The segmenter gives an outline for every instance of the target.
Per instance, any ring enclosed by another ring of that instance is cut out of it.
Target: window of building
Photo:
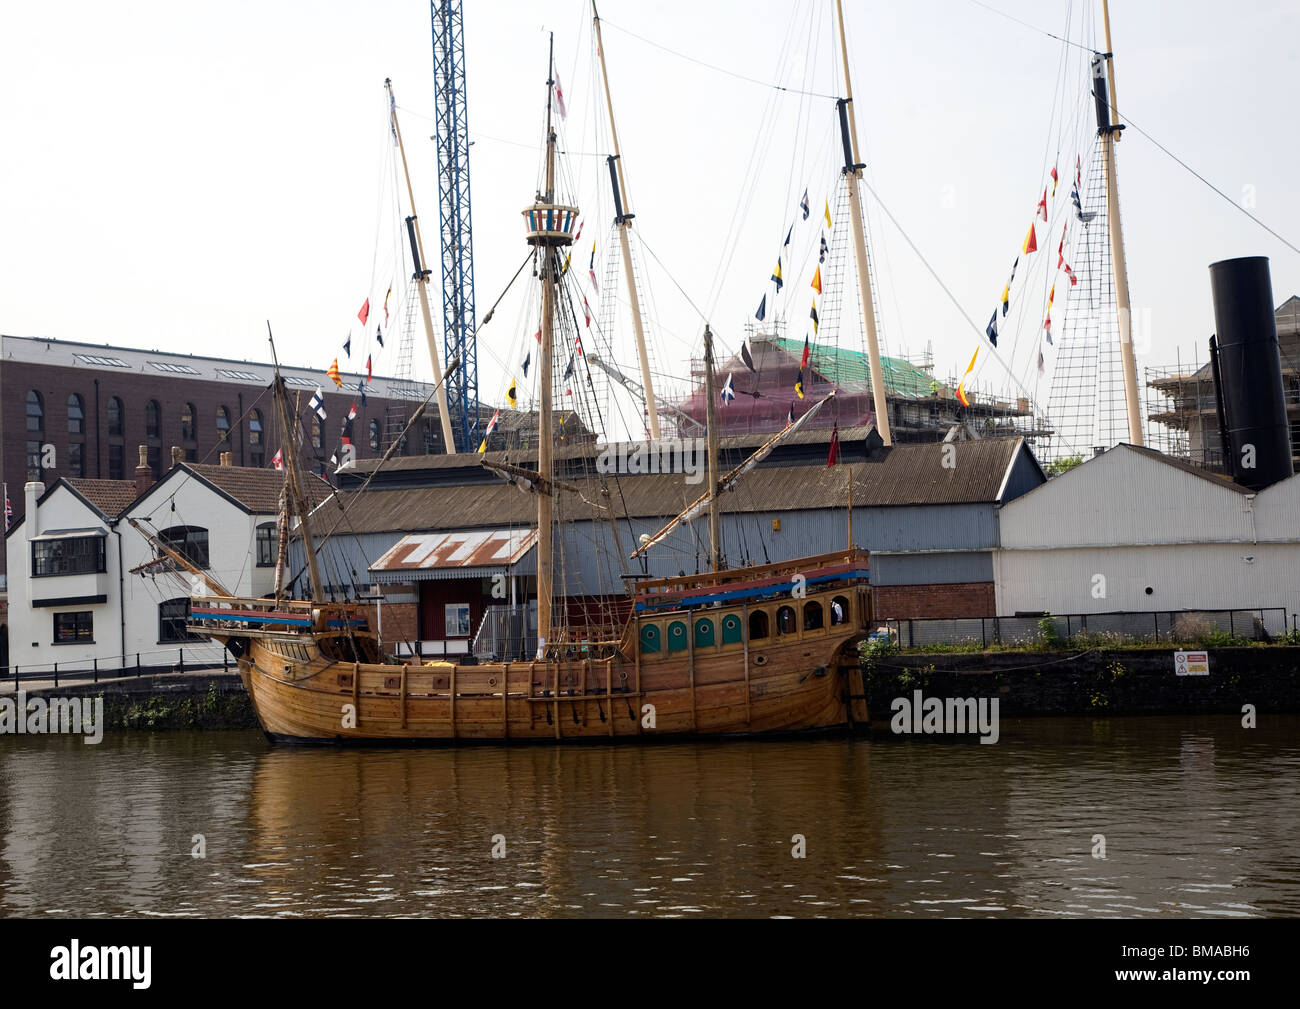
[[[124,432],[124,412],[122,399],[112,396],[107,403],[107,418],[108,436],[113,437],[122,437]]]
[[[795,612],[793,608],[789,606],[783,606],[778,609],[776,622],[778,635],[787,635],[796,633],[796,623]]]
[[[155,440],[160,439],[160,418],[161,412],[157,400],[149,400],[145,405],[146,437]]]
[[[184,403],[181,415],[181,437],[183,442],[194,442],[196,439],[196,417],[195,408],[192,403]]]
[[[124,446],[120,444],[113,444],[108,445],[109,466],[109,479],[120,480],[125,478],[124,467]]]
[[[824,626],[823,608],[820,603],[816,601],[807,601],[803,608],[803,625],[805,631],[820,629]]]
[[[378,451],[380,446],[380,429],[377,420],[371,419],[369,427],[369,442],[371,450]]]
[[[273,522],[258,524],[256,531],[256,562],[258,567],[272,567],[276,565],[278,554],[278,531],[277,524]]]
[[[180,554],[197,567],[206,570],[209,566],[209,537],[207,528],[192,526],[175,526],[161,531],[158,538],[170,548]]]
[[[28,481],[36,481],[41,479],[42,470],[41,466],[42,452],[42,443],[38,440],[28,440],[26,444],[27,476]]]
[[[249,445],[259,446],[263,444],[262,434],[263,435],[262,417],[259,410],[252,410],[249,415]]]
[[[80,478],[85,476],[84,453],[84,444],[80,442],[70,442],[68,446],[67,463],[67,475]]]
[[[749,636],[750,640],[766,639],[770,634],[768,612],[761,610],[755,610],[749,614]]]
[[[188,365],[169,362],[148,361],[148,363],[155,369],[161,372],[176,374],[197,375],[200,374],[196,369]]]
[[[188,633],[186,626],[190,616],[191,606],[189,597],[180,597],[163,601],[159,606],[159,643],[172,643],[199,640],[199,636]]]
[[[313,414],[311,420],[311,439],[313,448],[318,455],[322,449],[322,429],[319,415]]]
[[[81,396],[74,393],[69,396],[67,402],[67,427],[69,435],[85,435],[85,425],[84,404]]]
[[[44,428],[43,419],[44,415],[43,398],[36,390],[28,390],[26,402],[26,429],[30,432],[43,432]]]
[[[161,448],[155,445],[147,447],[147,463],[155,481],[160,480],[162,475],[161,466]]]
[[[53,613],[53,644],[93,643],[93,611],[74,611],[74,612]]]
[[[445,637],[469,637],[471,630],[470,603],[456,603],[454,604],[445,604]]]
[[[44,577],[105,572],[105,538],[98,535],[47,540],[37,540],[32,543],[32,569],[34,577]]]
[[[229,408],[222,406],[217,408],[216,417],[216,421],[217,437],[219,442],[224,443],[228,442],[231,425]]]
[[[440,450],[440,429],[438,423],[432,419],[426,418],[423,424],[423,445],[425,454],[437,454]]]
[[[833,598],[831,605],[831,622],[832,626],[844,623],[848,619],[849,613],[849,601],[847,597],[843,596],[837,596]]]

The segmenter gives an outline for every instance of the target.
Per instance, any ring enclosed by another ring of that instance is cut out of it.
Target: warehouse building
[[[1300,476],[1291,476],[1256,493],[1223,477],[1148,449],[1121,444],[999,508],[1000,546],[993,554],[997,614],[1038,613],[1073,614],[1202,610],[1267,610],[1266,630],[1277,634],[1300,609]]]

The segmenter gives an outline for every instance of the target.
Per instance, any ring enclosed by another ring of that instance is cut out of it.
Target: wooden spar
[[[390,101],[390,118],[400,153],[411,209],[411,226],[414,236],[414,252],[419,253],[415,276],[428,348],[434,374],[441,425],[446,452],[453,455],[456,451],[445,386],[442,386],[442,370],[432,321],[427,288],[430,271],[424,267],[426,263],[411,181],[396,111],[394,98],[390,79],[385,79],[385,85]]]
[[[277,521],[277,552],[274,588],[274,598],[279,599],[283,592],[284,574],[286,569],[289,532],[289,497],[288,474],[286,470],[285,479],[280,493]]]
[[[841,103],[842,114],[846,114],[851,134],[851,151],[846,150],[848,161],[843,169],[850,203],[850,215],[855,247],[855,255],[864,321],[870,369],[872,401],[876,427],[885,446],[893,445],[887,398],[875,319],[875,313],[865,241],[860,193],[858,183],[862,176],[860,157],[852,95],[842,1],[836,0],[845,86],[845,97]],[[845,137],[845,146],[849,147],[849,138]]]
[[[309,517],[310,507],[301,488],[297,463],[295,429],[290,425],[283,381],[278,369],[278,357],[268,319],[268,339],[271,346],[274,368],[275,399],[281,416],[282,426],[281,450],[285,453],[284,463],[288,473],[288,482],[299,518],[311,582],[312,600],[318,602],[323,601],[323,583],[320,575],[314,539],[311,533]]]
[[[661,436],[658,411],[650,368],[638,292],[636,287],[628,234],[633,219],[615,122],[602,38],[600,20],[595,4],[592,0],[593,20],[611,132],[613,151],[613,161],[616,167],[618,192],[623,211],[617,218],[623,264],[639,358],[650,436],[657,441]]]
[[[778,443],[797,431],[836,395],[832,392],[814,405],[792,425],[772,436],[741,463],[728,472],[718,483],[718,494],[729,489],[746,472],[769,454]],[[634,558],[644,553],[659,542],[680,523],[695,518],[716,494],[711,488],[693,502],[652,536],[642,542],[630,556]]]
[[[559,276],[557,250],[548,244],[543,244],[542,249],[541,288],[541,332],[538,431],[538,468],[542,480],[550,485],[553,481],[552,374],[554,295]],[[552,639],[553,575],[553,500],[550,493],[537,494],[538,518],[537,564],[539,652],[543,652]],[[549,204],[555,200],[554,182],[556,138],[552,123],[553,69],[553,36],[548,62],[546,131],[547,135],[546,187],[545,198]]]
[[[127,520],[130,525],[139,532],[169,559],[193,575],[198,577],[218,596],[230,596],[229,590],[205,573],[181,554],[143,528],[136,519],[128,516]],[[129,573],[135,574],[157,562],[151,561],[131,569]]]
[[[722,568],[721,530],[719,498],[720,494],[718,438],[715,399],[715,386],[713,348],[713,336],[707,322],[704,334],[705,360],[707,437],[708,454],[710,553],[712,570],[716,572]]]
[[[1126,409],[1130,443],[1143,447],[1144,438],[1141,420],[1136,362],[1132,339],[1132,321],[1116,172],[1115,143],[1119,140],[1121,128],[1118,113],[1108,5],[1108,0],[1103,0],[1103,9],[1110,108],[1112,113],[1112,123],[1101,135],[1105,165],[1106,178],[1108,227],[1115,293],[1122,368],[1124,376]]]

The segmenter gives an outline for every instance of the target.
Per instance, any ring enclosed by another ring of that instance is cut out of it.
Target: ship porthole
[[[489,686],[495,686],[497,682],[496,677],[491,677],[488,682]]]
[[[755,655],[753,660],[755,665],[761,666],[767,664],[767,656],[759,654],[761,655]]]

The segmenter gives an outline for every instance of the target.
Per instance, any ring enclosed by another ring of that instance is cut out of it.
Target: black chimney
[[[1258,491],[1294,475],[1268,257],[1246,257],[1213,263],[1209,268],[1217,332],[1218,373],[1226,423],[1227,469],[1238,484]]]

